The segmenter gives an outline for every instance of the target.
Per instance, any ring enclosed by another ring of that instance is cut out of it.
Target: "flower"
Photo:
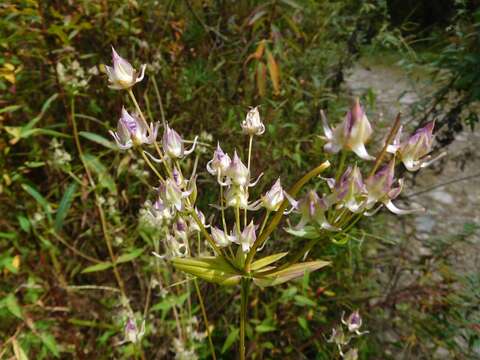
[[[186,151],[184,147],[184,141],[176,131],[171,129],[167,124],[162,139],[162,145],[165,152],[168,157],[172,159],[177,159],[182,158],[190,154],[194,151],[196,144],[197,138],[196,136],[192,146],[190,150]]]
[[[356,348],[351,348],[351,349],[347,351],[348,352],[342,355],[344,360],[357,360],[358,358],[358,349]]]
[[[403,143],[400,142],[401,128],[399,131],[393,144],[388,146],[387,150],[392,153],[396,153],[408,171],[416,171],[429,165],[434,161],[435,161],[446,154],[444,152],[432,160],[430,156],[427,156],[431,149],[433,142],[433,132],[435,121],[431,121],[424,126],[425,127],[419,129]]]
[[[231,240],[241,246],[242,250],[244,253],[248,252],[251,246],[252,246],[256,239],[256,230],[257,226],[251,221],[248,226],[246,226],[243,230],[241,234],[238,234]]]
[[[295,229],[300,229],[304,227],[308,222],[312,221],[318,224],[322,228],[328,230],[334,231],[338,230],[337,228],[328,223],[325,214],[329,207],[328,203],[325,198],[320,198],[314,190],[310,190],[305,197],[301,199],[298,203],[298,209],[302,216],[300,222],[296,225]]]
[[[211,231],[211,235],[215,242],[218,246],[223,247],[229,246],[232,242],[234,242],[235,237],[233,235],[229,235],[225,232],[221,230],[216,227],[212,226]]]
[[[145,333],[145,321],[142,321],[140,330],[139,330],[134,318],[133,317],[129,317],[125,325],[124,330],[125,341],[127,342],[136,343],[140,341],[144,335]]]
[[[250,173],[247,167],[243,163],[235,151],[233,158],[229,166],[226,171],[226,174],[233,184],[240,186],[248,186],[250,178]]]
[[[258,136],[263,134],[265,131],[265,127],[260,118],[260,115],[258,110],[258,106],[253,108],[248,112],[244,121],[242,121],[241,126],[244,132],[245,133],[251,136],[256,135]]]
[[[372,133],[372,129],[367,117],[357,98],[353,106],[347,113],[343,122],[332,130],[329,125],[326,117],[322,110],[321,114],[325,138],[327,142],[324,147],[325,150],[332,153],[337,153],[341,150],[351,150],[361,158],[365,160],[371,160],[375,157],[370,156],[366,150],[365,145]]]
[[[162,201],[165,205],[169,207],[174,208],[178,211],[182,211],[184,209],[184,205],[183,200],[191,195],[191,191],[182,191],[181,189],[173,179],[167,178],[164,183],[161,183],[159,190],[159,196]]]
[[[362,334],[359,331],[359,330],[362,324],[362,319],[360,315],[358,310],[352,312],[347,319],[348,320],[344,320],[344,314],[342,314],[342,318],[341,320],[344,325],[348,328],[349,332],[353,332],[358,335]]]
[[[113,67],[106,66],[106,71],[110,83],[109,87],[113,89],[121,90],[122,89],[129,89],[137,83],[143,80],[146,66],[145,64],[141,66],[140,74],[136,71],[128,61],[119,56],[112,46]]]
[[[269,211],[277,211],[285,198],[284,191],[281,185],[280,179],[279,177],[270,190],[261,198],[261,202],[264,207]]]
[[[150,128],[135,114],[129,114],[123,106],[120,119],[118,121],[116,133],[110,129],[110,134],[112,135],[120,149],[125,150],[130,148],[135,145],[136,146],[144,144],[151,144],[156,140],[159,124],[150,124]]]
[[[234,186],[230,186],[225,194],[225,199],[226,207],[231,207],[235,208],[238,207],[241,209],[249,209],[248,198],[248,193],[244,187]]]
[[[330,197],[330,203],[338,203],[339,208],[344,207],[354,213],[358,213],[362,211],[365,204],[366,193],[366,189],[362,179],[362,176],[359,168],[355,164],[353,167],[349,166],[337,183],[333,178],[333,182],[327,181],[332,188],[333,191]]]
[[[213,157],[207,164],[207,171],[212,175],[217,175],[218,178],[222,177],[230,166],[231,162],[230,156],[228,154],[224,153],[218,142],[217,147],[214,153]]]
[[[377,202],[380,202],[388,208],[392,212],[401,215],[424,210],[422,208],[412,209],[409,210],[397,208],[392,202],[401,192],[403,187],[403,179],[398,180],[398,186],[393,188],[394,180],[394,173],[395,159],[392,159],[389,163],[382,168],[373,175],[366,179],[365,183],[367,192],[367,197],[365,207],[368,210],[372,208]],[[381,204],[377,209],[370,213],[366,213],[366,215],[371,215],[377,211],[381,206]]]

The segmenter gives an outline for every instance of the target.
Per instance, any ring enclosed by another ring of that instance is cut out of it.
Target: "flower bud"
[[[267,210],[272,211],[277,211],[283,202],[285,198],[284,191],[281,185],[280,179],[279,177],[270,190],[263,196],[261,200],[263,205]]]
[[[210,174],[215,175],[222,177],[225,173],[231,164],[231,160],[228,154],[224,153],[218,142],[217,147],[215,151],[212,159],[207,164],[207,170]]]
[[[351,332],[358,332],[362,324],[362,319],[360,315],[358,310],[357,310],[350,314],[350,315],[345,322],[342,316],[342,321],[347,327],[350,333]]]
[[[312,221],[316,223],[321,227],[327,230],[334,231],[338,229],[329,224],[324,213],[328,210],[329,206],[325,198],[320,198],[315,191],[310,190],[305,197],[298,202],[298,209],[302,216],[300,221],[296,228],[299,229],[303,228],[308,222]]]
[[[258,107],[253,107],[247,114],[245,119],[242,123],[241,126],[244,132],[245,133],[251,136],[256,135],[262,135],[265,131],[265,127],[260,118],[260,113],[259,115]]]
[[[164,204],[169,207],[174,207],[178,211],[183,210],[183,198],[185,197],[181,190],[174,180],[168,178],[165,182],[160,185],[159,191],[159,195]]]
[[[257,228],[254,224],[252,220],[247,227],[246,225],[241,234],[237,234],[233,241],[239,245],[241,246],[242,250],[244,253],[248,252],[251,246],[252,246],[256,239],[256,228]]]
[[[366,192],[365,184],[364,184],[360,170],[356,165],[352,167],[349,166],[334,187],[332,195],[332,202],[337,203],[342,207],[345,207],[355,213],[362,211],[365,204]]]
[[[383,167],[373,175],[368,178],[365,182],[367,193],[368,193],[365,207],[367,210],[372,208],[377,202],[380,202],[388,208],[392,212],[401,215],[424,210],[420,208],[406,210],[397,208],[392,202],[401,192],[403,187],[403,180],[398,180],[398,187],[393,187],[394,179],[394,175],[395,159],[392,159],[388,164]]]
[[[398,150],[399,157],[408,171],[416,171],[423,167],[428,166],[431,162],[427,156],[431,149],[433,142],[433,137],[434,121],[427,123],[425,127],[417,130],[408,140],[401,144]]]
[[[236,186],[232,186],[228,188],[225,194],[225,199],[226,207],[231,207],[235,208],[238,207],[241,209],[249,209],[248,198],[248,194],[244,187]]]
[[[162,145],[165,152],[171,159],[175,159],[183,157],[184,149],[183,140],[177,132],[166,125],[166,126],[162,140]]]
[[[151,144],[156,140],[158,129],[158,124],[155,125],[151,124],[149,129],[146,125],[136,114],[129,114],[124,107],[123,109],[118,123],[116,132],[110,131],[111,136],[112,135],[120,149],[124,150],[130,148],[135,145]]]
[[[358,349],[356,348],[352,348],[346,352],[343,356],[343,359],[346,360],[358,360]]]
[[[248,186],[249,184],[250,176],[248,168],[244,165],[239,157],[235,150],[233,159],[230,164],[226,172],[226,174],[231,180],[235,185],[242,186]]]
[[[324,147],[326,151],[333,153],[338,153],[341,149],[353,151],[356,155],[365,160],[373,160],[374,158],[368,154],[365,145],[372,133],[372,128],[364,111],[362,108],[358,99],[356,99],[355,103],[347,113],[343,122],[332,130],[329,125],[324,113],[321,113],[322,117],[324,132],[327,143]]]
[[[225,247],[230,245],[234,240],[234,236],[230,235],[229,235],[223,231],[217,228],[212,226],[211,231],[211,235],[215,242],[219,247]]]
[[[119,56],[112,46],[112,57],[113,67],[106,66],[106,71],[110,83],[109,87],[116,90],[125,89],[129,89],[137,83],[143,80],[145,71],[146,65],[142,65],[140,75],[138,73],[132,66],[128,61]]]
[[[140,331],[138,328],[134,318],[130,317],[129,317],[125,325],[124,331],[125,341],[130,342],[135,344],[141,340],[145,333],[145,321],[142,321],[141,327]]]

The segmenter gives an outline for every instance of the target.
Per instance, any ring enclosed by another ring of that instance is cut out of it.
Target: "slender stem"
[[[336,173],[335,180],[337,183],[341,176],[342,175],[346,160],[347,155],[347,151],[343,150],[342,149],[340,157],[340,161],[339,166]]]
[[[154,88],[157,98],[157,100],[159,104],[161,117],[162,119],[162,123],[165,129],[166,125],[166,121],[165,114],[164,112],[162,99],[159,91],[155,76],[153,75],[152,74],[151,78],[153,82]]]
[[[139,150],[143,158],[150,168],[162,182],[165,182],[165,180],[159,172],[151,162],[149,158],[145,155],[144,151],[140,148],[139,149]]]
[[[235,209],[236,225],[239,236],[241,232],[240,215],[240,210],[238,206]]]
[[[251,162],[251,157],[253,141],[253,135],[250,135],[249,138],[248,152],[248,156],[247,165],[248,173],[250,176]],[[248,222],[247,213],[248,211],[246,207],[244,210],[244,225],[246,228]],[[248,187],[247,185],[246,190],[248,193]]]
[[[241,282],[241,301],[240,324],[240,335],[239,344],[240,360],[246,360],[245,332],[247,320],[248,300],[249,280],[244,278]]]
[[[114,254],[112,244],[108,230],[106,219],[103,209],[99,200],[99,197],[96,191],[95,192],[95,203],[100,219],[103,236],[105,242],[107,247],[112,264],[113,271],[119,287],[123,298],[127,299],[125,290],[124,283],[121,277],[116,264],[116,258]],[[91,187],[95,190],[96,185],[91,174],[89,169],[85,161],[79,137],[75,114],[75,100],[73,96],[71,98],[71,118],[73,129],[73,134],[77,150],[79,154],[81,161],[86,173],[89,182]]]
[[[259,233],[260,236],[262,234],[265,227],[267,223],[269,217],[271,213],[270,209],[269,211],[268,209],[265,214],[264,219],[261,226]]]
[[[247,270],[252,262],[254,257],[257,250],[266,240],[269,236],[275,229],[278,225],[288,205],[288,200],[284,200],[280,206],[276,213],[270,222],[251,247],[250,251],[247,256],[245,263],[245,269]],[[314,177],[320,174],[330,166],[330,162],[326,161],[321,164],[310,171],[306,174],[294,184],[292,188],[288,192],[290,196],[295,197],[296,195],[307,182]]]
[[[208,338],[210,350],[212,358],[212,359],[216,360],[216,357],[215,350],[211,336],[211,333],[209,324],[206,311],[204,304],[203,298],[196,278],[193,279],[193,280],[198,298],[199,300],[200,307],[202,312],[203,320],[204,320]]]
[[[393,126],[392,127],[390,132],[381,151],[377,157],[375,163],[370,172],[369,176],[372,176],[376,171],[380,165],[387,151],[388,146],[392,142],[396,135],[400,127],[400,123],[401,113],[398,113]]]
[[[136,109],[140,116],[142,121],[143,121],[146,128],[148,129],[148,130],[150,134],[150,129],[147,122],[145,117],[136,99],[132,89],[128,89],[128,93]]]
[[[223,186],[220,185],[220,202],[222,221],[225,235],[226,233],[227,235],[227,227],[226,223],[224,207],[223,208],[224,202],[224,197],[223,190]]]

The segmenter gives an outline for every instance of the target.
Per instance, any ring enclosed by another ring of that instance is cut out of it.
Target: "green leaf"
[[[315,239],[319,237],[319,232],[312,226],[306,226],[300,230],[296,230],[292,228],[286,228],[285,231],[290,234],[296,237],[304,238],[309,239]]]
[[[110,149],[116,150],[117,148],[114,143],[108,140],[104,137],[100,135],[94,133],[83,131],[79,131],[79,135],[87,139],[103,146]]]
[[[204,257],[202,258],[173,258],[171,261],[174,267],[182,271],[210,282],[228,286],[238,284],[241,278],[241,273],[230,265],[226,260],[220,257]]]
[[[116,262],[118,263],[122,263],[129,262],[140,256],[144,251],[144,249],[136,249],[131,252],[126,254],[121,254],[123,255],[119,256]]]
[[[91,154],[84,154],[83,158],[87,166],[91,171],[97,175],[99,184],[102,188],[107,188],[111,193],[116,194],[117,192],[116,184],[114,180],[109,173],[106,167],[101,162],[98,158]]]
[[[65,191],[64,195],[61,200],[56,214],[54,226],[55,231],[59,231],[62,227],[67,214],[70,208],[78,185],[74,182],[72,182]]]
[[[110,268],[114,266],[113,265],[112,262],[108,261],[106,262],[102,262],[88,267],[82,270],[81,273],[88,273],[102,271]],[[144,251],[144,249],[136,249],[131,252],[126,254],[124,254],[118,257],[116,263],[118,264],[122,263],[129,262],[140,256]]]
[[[20,227],[23,231],[28,233],[30,230],[30,222],[26,217],[22,215],[18,215],[17,217]]]
[[[238,328],[234,328],[236,329],[231,330],[226,339],[222,347],[222,351],[221,349],[222,354],[224,353],[237,341],[239,333],[239,329]]]
[[[286,268],[272,273],[267,275],[262,276],[261,273],[257,273],[253,279],[256,284],[261,287],[274,286],[302,276],[304,275],[305,271],[314,271],[326,266],[330,264],[330,262],[322,261],[314,261],[294,264]]]
[[[274,331],[276,330],[276,327],[274,325],[266,323],[259,324],[261,325],[256,326],[255,330],[259,333],[264,333]]]
[[[255,271],[256,270],[260,270],[265,267],[279,260],[288,254],[288,252],[281,252],[283,253],[279,253],[267,256],[263,258],[253,262],[251,265],[251,270]]]
[[[61,355],[60,354],[57,343],[55,339],[52,334],[46,333],[41,333],[40,336],[42,342],[46,347],[55,357],[59,357]]]
[[[11,293],[7,295],[7,296],[4,300],[5,305],[10,312],[17,317],[21,319],[23,319],[22,311],[20,305],[19,305],[15,295]]]
[[[114,265],[110,262],[102,262],[88,267],[82,270],[81,273],[88,273],[102,271],[110,268]]]
[[[314,307],[316,306],[316,302],[302,295],[297,295],[293,298],[295,299],[295,303],[300,306],[307,306]]]

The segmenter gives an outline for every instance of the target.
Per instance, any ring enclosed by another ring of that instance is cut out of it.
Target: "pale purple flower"
[[[358,334],[356,335],[360,335],[359,329],[361,328],[362,324],[362,319],[360,315],[358,310],[357,310],[353,312],[352,312],[346,320],[343,318],[344,314],[342,314],[342,318],[341,320],[344,325],[348,328],[349,332],[352,332]]]
[[[123,150],[131,148],[133,146],[138,146],[144,144],[151,144],[156,140],[159,124],[150,124],[150,128],[146,126],[145,122],[140,119],[136,114],[129,114],[122,106],[122,113],[117,125],[117,131],[115,132],[111,130],[109,131],[115,140],[119,148]]]
[[[106,66],[106,71],[110,83],[109,87],[113,89],[121,90],[122,89],[129,89],[137,83],[143,80],[145,71],[146,65],[142,65],[141,68],[140,73],[137,72],[128,61],[119,56],[112,46],[113,67]]]
[[[192,147],[188,150],[185,150],[184,143],[185,142],[176,131],[171,129],[167,124],[163,136],[162,141],[162,145],[166,155],[171,159],[179,159],[184,157],[190,154],[194,151],[198,137],[195,137]]]
[[[334,231],[339,230],[330,224],[327,220],[325,214],[329,207],[328,201],[324,198],[320,198],[315,191],[311,190],[299,201],[297,206],[298,210],[301,214],[301,219],[299,223],[294,227],[297,229],[302,229],[306,224],[310,222],[314,222],[322,228],[327,230]]]
[[[431,150],[434,138],[433,131],[435,122],[431,121],[422,128],[419,129],[404,142],[400,142],[401,128],[398,134],[392,145],[388,146],[388,151],[392,153],[396,153],[399,158],[403,163],[405,167],[408,171],[416,171],[429,165],[446,154],[444,152],[432,160],[428,154]]]
[[[240,186],[248,186],[250,179],[250,173],[247,167],[246,167],[238,156],[235,150],[233,158],[230,164],[225,173],[228,178],[230,179],[233,184]]]
[[[344,360],[358,360],[358,349],[356,348],[351,348],[351,349],[346,352],[346,353],[342,355]]]
[[[326,142],[324,149],[328,152],[333,153],[337,153],[341,150],[352,150],[356,155],[365,160],[373,160],[374,158],[368,154],[365,145],[372,133],[372,129],[367,117],[357,98],[355,103],[347,113],[343,122],[337,126],[332,130],[329,125],[326,117],[322,110],[321,114]]]
[[[217,147],[214,153],[213,157],[207,164],[207,170],[210,174],[215,175],[219,178],[223,177],[229,167],[231,163],[231,160],[229,155],[223,152],[221,148],[219,143],[217,143]]]
[[[221,230],[216,227],[212,226],[211,229],[211,235],[215,242],[219,247],[225,247],[230,245],[235,240],[235,236],[231,235],[232,234],[229,235],[225,232]]]
[[[285,192],[282,187],[280,179],[279,177],[270,190],[261,198],[261,202],[264,208],[265,208],[269,211],[277,211],[283,202],[285,198]]]
[[[242,122],[241,126],[244,132],[245,133],[251,136],[256,135],[258,136],[263,134],[265,131],[265,127],[260,118],[260,113],[259,115],[258,107],[254,107],[248,112],[244,121]]]
[[[388,208],[392,212],[401,215],[424,210],[422,208],[412,209],[399,209],[393,204],[392,200],[399,196],[403,187],[403,179],[398,180],[398,185],[394,186],[395,181],[394,176],[395,159],[392,159],[388,164],[383,167],[373,175],[368,178],[365,182],[366,188],[368,193],[365,208],[368,210],[372,208],[376,204],[380,202]],[[373,213],[380,208],[379,206]],[[372,215],[367,213],[366,213],[366,215]]]
[[[234,242],[241,246],[242,250],[244,253],[248,252],[251,247],[255,241],[256,239],[256,230],[257,226],[251,221],[248,226],[246,226],[243,230],[241,234],[237,233],[235,237],[233,238],[233,242]]]
[[[129,317],[125,325],[124,332],[125,340],[123,341],[134,343],[134,344],[140,341],[144,335],[145,333],[145,321],[142,321],[140,330],[138,327],[134,318],[133,317]]]
[[[333,178],[333,182],[328,181],[329,185],[332,189],[332,194],[329,198],[331,203],[336,203],[339,208],[344,207],[354,213],[358,213],[362,211],[365,204],[366,194],[367,194],[360,170],[356,165],[352,166],[349,166],[337,183]]]

